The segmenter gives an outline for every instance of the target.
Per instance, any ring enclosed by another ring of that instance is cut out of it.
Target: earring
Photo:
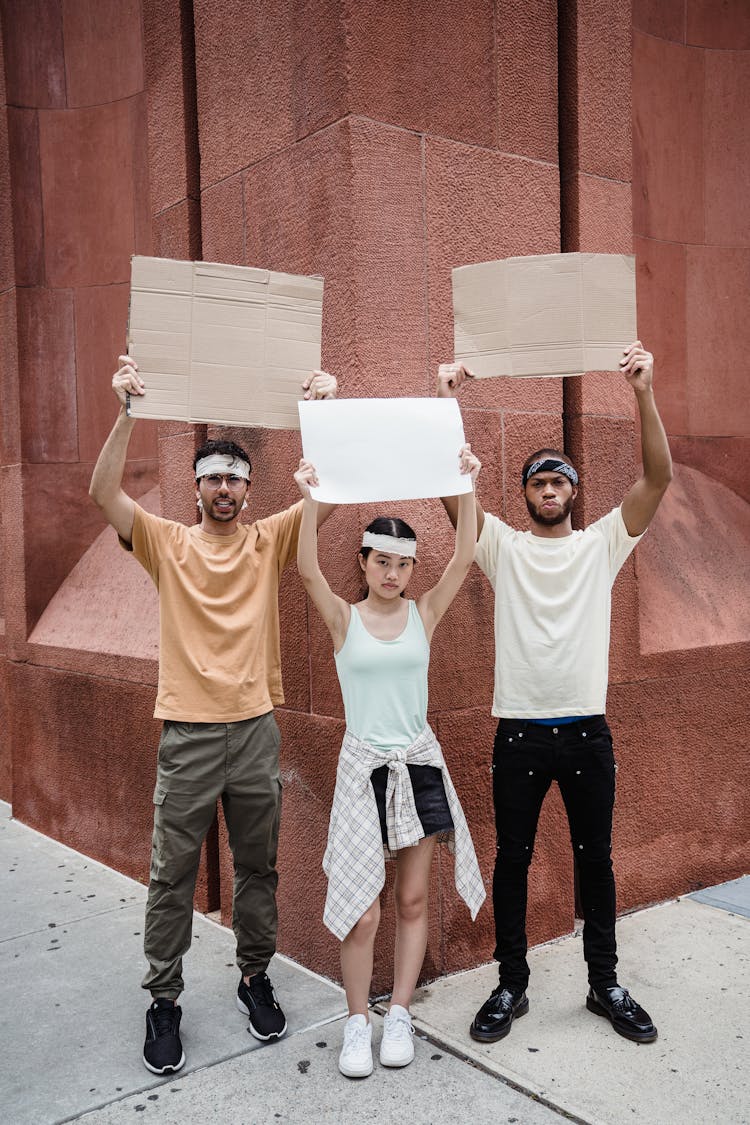
[[[202,511],[204,506],[203,501],[201,497],[198,497],[196,501],[196,502],[198,509]]]
[[[241,510],[245,511],[248,507],[248,504],[246,499],[244,499],[242,505]]]

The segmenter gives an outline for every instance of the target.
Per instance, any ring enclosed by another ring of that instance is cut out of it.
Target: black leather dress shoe
[[[657,1030],[648,1014],[630,995],[627,989],[616,986],[598,991],[590,988],[586,1001],[586,1008],[595,1014],[609,1018],[615,1031],[629,1040],[642,1043],[655,1041],[657,1037]]]
[[[483,1042],[494,1042],[503,1038],[510,1032],[513,1019],[528,1013],[529,1003],[525,991],[516,991],[498,986],[477,1013],[469,1029],[470,1036],[474,1039]]]

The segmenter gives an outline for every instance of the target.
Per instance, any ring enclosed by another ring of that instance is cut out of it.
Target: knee
[[[593,876],[609,876],[612,870],[611,845],[610,841],[602,840],[583,844],[572,842],[574,858],[582,874],[587,873]]]
[[[504,869],[510,870],[514,869],[525,870],[529,867],[533,856],[534,840],[530,839],[526,841],[499,837],[496,852],[495,867],[496,871]]]
[[[369,942],[374,940],[379,925],[380,917],[380,903],[378,899],[369,907],[356,923],[349,935],[356,942]]]
[[[402,888],[396,887],[395,894],[395,902],[397,914],[401,921],[416,921],[426,914],[428,906],[428,888]]]

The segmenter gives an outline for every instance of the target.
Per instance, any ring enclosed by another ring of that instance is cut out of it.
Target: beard
[[[239,508],[239,504],[230,496],[229,501],[232,507],[225,510],[216,508],[216,500],[212,501],[208,508],[208,513],[210,517],[218,522],[226,522],[234,518],[238,514]],[[222,499],[226,502],[225,498]]]
[[[568,500],[561,504],[560,508],[553,514],[547,514],[537,509],[527,497],[525,499],[528,512],[532,520],[537,523],[546,527],[556,526],[566,521],[573,509],[575,499],[571,496]]]

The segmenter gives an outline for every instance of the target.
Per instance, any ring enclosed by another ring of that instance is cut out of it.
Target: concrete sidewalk
[[[660,1033],[656,1044],[637,1046],[618,1037],[606,1022],[585,1011],[585,972],[577,935],[532,950],[531,1010],[501,1043],[482,1047],[466,1034],[471,1017],[497,981],[493,965],[438,981],[419,992],[412,1009],[418,1034],[415,1063],[403,1070],[386,1071],[376,1063],[372,1077],[355,1083],[341,1077],[336,1066],[346,1008],[341,988],[280,956],[270,970],[288,1019],[289,1035],[277,1045],[263,1047],[247,1033],[247,1021],[233,1004],[237,980],[232,932],[196,914],[193,946],[186,962],[190,986],[182,1000],[186,1068],[165,1080],[149,1074],[141,1063],[146,997],[137,986],[143,971],[142,940],[144,887],[11,820],[9,806],[0,804],[0,885],[4,907],[0,921],[0,970],[4,984],[0,1023],[0,1118],[9,1125],[42,1125],[75,1120],[116,1125],[135,1120],[169,1125],[382,1122],[408,1120],[411,1125],[440,1125],[470,1120],[526,1125],[553,1125],[567,1120],[604,1125],[638,1121],[662,1125],[750,1125],[748,1038],[750,877],[623,918],[619,925],[622,979],[653,1014]],[[374,1043],[378,1043],[382,1020],[376,1013]]]

